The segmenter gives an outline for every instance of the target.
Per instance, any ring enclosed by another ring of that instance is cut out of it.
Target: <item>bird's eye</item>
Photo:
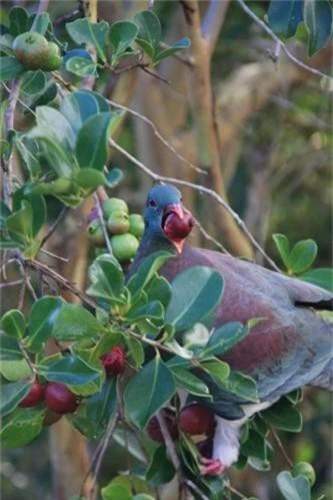
[[[149,202],[149,206],[154,207],[158,206],[157,205],[157,203],[154,199],[150,199]]]

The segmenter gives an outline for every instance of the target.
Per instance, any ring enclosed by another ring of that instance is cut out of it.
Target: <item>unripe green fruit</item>
[[[142,237],[143,233],[144,233],[145,225],[143,217],[139,214],[130,214],[129,217],[129,232],[135,236],[139,238]]]
[[[128,207],[125,201],[119,198],[109,198],[103,205],[102,209],[103,213],[105,219],[108,220],[112,213],[112,212],[119,211],[123,212],[128,213]]]
[[[48,42],[44,36],[36,32],[26,32],[14,38],[13,47],[14,55],[19,62],[27,69],[33,70],[42,69],[47,65],[49,54],[49,46]]]
[[[111,233],[115,235],[118,234],[122,234],[128,232],[130,225],[128,217],[128,214],[122,211],[113,211],[108,219],[107,224],[108,229]]]
[[[316,480],[316,475],[312,465],[306,462],[299,462],[294,465],[294,466],[292,470],[292,474],[295,478],[296,477],[300,475],[303,475],[307,477],[311,486],[313,486]]]
[[[111,238],[111,244],[114,256],[117,260],[121,262],[125,262],[131,259],[135,256],[139,243],[136,237],[129,233],[124,234],[116,235]]]
[[[105,242],[104,234],[99,220],[95,219],[89,223],[87,230],[89,239],[94,242],[95,245],[99,246],[103,246]]]
[[[62,59],[61,55],[60,50],[57,44],[53,42],[48,42],[48,57],[46,65],[41,69],[43,69],[47,71],[53,71],[59,69],[62,63]]]

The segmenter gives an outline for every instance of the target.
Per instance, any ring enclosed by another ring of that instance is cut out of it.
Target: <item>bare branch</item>
[[[43,247],[46,242],[52,235],[56,229],[58,225],[61,221],[62,219],[69,209],[67,206],[63,207],[61,211],[53,224],[46,235],[43,238],[40,246]]]
[[[14,129],[14,121],[15,111],[19,96],[20,84],[20,79],[15,79],[17,80],[13,80],[11,88],[9,91],[8,102],[7,108],[5,112],[4,125],[4,137],[6,138],[9,131]],[[13,163],[12,165],[13,158],[11,154],[7,161],[2,163],[3,173],[3,199],[9,208],[11,208],[12,182],[12,175]]]
[[[4,288],[12,286],[16,286],[22,283],[23,281],[23,279],[18,279],[20,280],[15,280],[13,281],[0,283],[0,288]]]
[[[226,210],[236,222],[239,227],[247,237],[248,239],[256,249],[266,260],[272,268],[279,272],[281,272],[277,265],[275,263],[266,253],[252,235],[242,220],[238,215],[226,202],[226,201],[213,190],[206,187],[189,182],[185,180],[169,177],[159,175],[151,171],[149,168],[120,146],[111,138],[109,141],[109,145],[125,156],[135,164],[156,182],[167,182],[188,187],[200,192],[208,194],[212,198]]]
[[[304,63],[291,53],[285,43],[281,41],[277,35],[268,27],[266,23],[262,20],[246,5],[244,0],[236,0],[244,12],[256,22],[278,45],[281,49],[291,61],[299,67],[306,71],[316,75],[317,76],[324,77],[333,80],[333,78],[317,69],[310,66]]]
[[[100,199],[97,193],[94,194],[95,203],[97,210],[98,218],[100,222],[102,229],[107,249],[110,254],[113,255],[113,253],[111,245],[106,226],[103,215]]]
[[[271,433],[275,440],[285,460],[287,464],[290,468],[291,470],[293,467],[293,463],[289,456],[288,456],[287,452],[284,447],[278,435],[272,426],[269,427]]]
[[[204,38],[209,43],[211,52],[213,51],[224,21],[227,10],[230,0],[211,0],[204,19],[202,25],[201,31]]]

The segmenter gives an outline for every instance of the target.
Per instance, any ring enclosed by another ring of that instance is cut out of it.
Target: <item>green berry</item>
[[[96,245],[99,246],[103,246],[105,242],[104,234],[99,220],[95,219],[89,223],[87,230],[89,239]]]
[[[313,486],[316,480],[316,475],[312,465],[306,462],[299,462],[294,465],[294,466],[292,470],[292,474],[295,478],[296,477],[300,475],[303,475],[307,477],[311,486]]]
[[[26,69],[35,70],[44,68],[48,61],[49,53],[49,44],[45,37],[39,33],[35,32],[26,32],[14,38],[13,47],[14,54],[16,58]]]
[[[145,226],[144,220],[142,216],[139,214],[130,214],[129,217],[129,232],[135,236],[139,238],[141,238],[144,232]]]
[[[103,208],[103,214],[105,219],[108,220],[112,213],[113,212],[117,211],[121,211],[127,213],[128,213],[128,207],[125,201],[119,198],[109,198],[103,205],[102,210]]]
[[[108,229],[110,233],[115,235],[118,234],[122,234],[128,232],[130,225],[128,217],[128,214],[122,211],[113,211],[108,219],[107,224]]]
[[[60,51],[60,50],[57,44],[53,42],[48,42],[48,55],[47,64],[41,69],[43,69],[47,71],[53,71],[59,69],[62,63],[62,57]]]
[[[125,262],[133,258],[136,254],[139,243],[136,237],[129,233],[122,234],[116,235],[111,238],[111,244],[113,252],[115,258],[121,262]]]

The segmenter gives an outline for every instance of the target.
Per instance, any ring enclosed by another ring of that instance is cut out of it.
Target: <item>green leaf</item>
[[[63,114],[70,124],[76,136],[83,123],[100,112],[100,109],[98,101],[96,97],[93,93],[81,91],[75,91],[65,96],[62,101],[60,111]]]
[[[216,384],[220,386],[224,384],[230,373],[230,369],[228,364],[216,358],[212,358],[211,360],[201,361],[200,364],[201,368],[213,379]]]
[[[1,72],[0,77],[0,81],[5,81],[12,80],[17,78],[22,74],[24,73],[25,69],[16,59],[16,58],[8,56],[2,56],[0,59]]]
[[[116,390],[116,383],[115,379],[107,379],[103,385],[101,391],[83,400],[75,414],[69,416],[71,423],[88,439],[101,439],[106,430],[110,418],[116,406],[117,399]]]
[[[111,25],[109,32],[109,40],[112,46],[113,51],[112,56],[112,64],[116,64],[120,56],[125,53],[127,49],[131,46],[135,39],[138,33],[138,28],[136,24],[132,22],[128,21],[117,21]]]
[[[80,305],[67,303],[62,303],[60,310],[58,313],[54,323],[52,337],[60,341],[78,341],[92,337],[99,333],[103,333],[103,328],[93,315],[90,312]]]
[[[92,264],[89,269],[89,277],[92,283],[87,290],[88,294],[99,299],[101,299],[109,304],[123,302],[124,286],[124,275],[121,267],[118,261],[111,255],[107,254],[102,254]]]
[[[0,367],[0,374],[4,377],[9,381],[15,381],[23,379],[28,377],[32,375],[31,369],[26,360],[24,358],[19,360],[1,360]]]
[[[271,407],[264,411],[262,415],[265,421],[270,424],[279,429],[291,432],[300,432],[302,428],[303,420],[302,415],[286,398],[282,398]]]
[[[30,137],[46,137],[56,142],[58,146],[62,146],[63,149],[68,150],[74,148],[76,140],[75,135],[70,124],[63,114],[56,109],[49,106],[39,106],[36,111],[36,118],[37,126],[33,128],[29,134]]]
[[[14,239],[20,243],[26,244],[32,241],[33,236],[33,232],[32,228],[33,224],[33,214],[32,210],[31,205],[27,200],[23,200],[21,204],[21,209],[15,212],[11,215],[7,217],[6,221],[6,225],[10,236]]]
[[[283,471],[278,474],[277,479],[277,484],[279,489],[283,496],[287,500],[311,500],[311,494],[309,480],[304,476],[298,476],[294,478],[289,471]]]
[[[206,346],[202,351],[201,356],[220,356],[229,350],[237,343],[241,340],[247,335],[249,331],[249,327],[244,327],[241,323],[237,322],[230,322],[214,330],[210,336],[208,342]]]
[[[0,416],[3,417],[8,414],[12,412],[17,406],[22,399],[26,396],[30,389],[32,382],[24,380],[20,381],[1,385],[0,402]]]
[[[25,136],[21,136],[16,142],[16,146],[23,164],[28,171],[30,179],[37,179],[40,173],[41,169],[39,162],[36,155],[38,151],[37,141],[30,139]]]
[[[17,340],[10,337],[4,333],[0,332],[0,343],[1,347],[0,354],[0,361],[15,361],[23,359],[23,355]]]
[[[29,96],[33,96],[42,92],[46,89],[47,83],[46,77],[44,72],[40,70],[35,71],[30,71],[26,72],[22,78],[21,86],[20,91]]]
[[[333,292],[333,268],[319,268],[307,272],[299,276],[297,278],[318,286],[331,292]]]
[[[142,289],[145,289],[148,283],[157,272],[159,268],[171,258],[175,256],[168,252],[162,251],[158,251],[148,256],[141,264],[137,272],[130,279],[127,284],[127,286],[133,296],[141,292]]]
[[[272,235],[272,237],[277,248],[279,252],[281,258],[287,269],[289,265],[290,244],[286,236],[282,234],[277,233]]]
[[[240,372],[231,371],[228,378],[225,383],[224,388],[228,391],[242,398],[247,401],[255,402],[259,402],[258,397],[257,391],[257,387],[255,381],[250,377]]]
[[[294,274],[298,274],[303,272],[307,270],[311,266],[315,259],[317,255],[318,248],[316,242],[311,239],[306,239],[298,242],[293,248],[290,254],[288,261],[288,270]]]
[[[50,17],[48,13],[46,12],[41,12],[41,13],[37,15],[35,20],[34,21],[34,31],[35,31],[43,35],[45,35],[49,26],[51,23]]]
[[[31,409],[22,408],[15,410],[15,412],[6,418],[0,433],[0,440],[3,447],[21,447],[27,444],[41,433],[43,426],[43,421],[45,413],[45,408]]]
[[[175,474],[175,469],[169,457],[168,458],[166,447],[162,445],[155,449],[147,468],[145,476],[147,481],[154,486],[156,486],[167,483],[171,481]]]
[[[130,336],[126,338],[126,342],[131,360],[136,368],[138,368],[143,364],[145,357],[144,350],[141,342],[131,336]]]
[[[67,70],[76,75],[81,77],[92,76],[97,76],[97,66],[95,62],[91,60],[87,59],[83,57],[74,56],[74,57],[69,58],[66,62],[65,66]]]
[[[108,485],[101,489],[102,500],[132,500],[132,495],[126,486],[119,484],[112,484],[112,483]]]
[[[105,113],[101,113],[88,119],[84,124],[79,131],[76,146],[76,155],[80,168],[91,168],[103,171],[107,158],[108,144],[108,140],[112,132],[118,125],[122,117],[122,113],[114,112],[115,113],[109,112]]]
[[[15,37],[25,32],[29,31],[32,25],[33,19],[29,17],[27,10],[21,7],[17,6],[12,8],[9,13],[9,17],[10,25],[9,29],[11,36]]]
[[[75,169],[75,164],[71,158],[56,141],[51,139],[48,137],[39,137],[38,143],[41,148],[44,157],[47,161],[50,167],[54,170],[58,177],[71,178]]]
[[[7,312],[3,315],[1,319],[0,326],[5,333],[9,336],[17,339],[21,339],[24,337],[25,329],[25,318],[23,313],[20,310],[14,309]]]
[[[156,357],[143,367],[129,382],[125,390],[124,397],[125,408],[128,416],[139,428],[143,429],[147,424],[150,419],[175,393],[175,385],[173,377],[167,366],[161,361],[160,357]]]
[[[86,396],[97,392],[101,389],[105,376],[105,372],[101,365],[98,367],[87,362],[82,357],[71,355],[66,355],[68,356],[53,358],[46,358],[41,361],[37,368],[39,373],[51,382],[59,382],[68,385],[71,390],[77,394]]]
[[[272,0],[269,5],[267,14],[268,18],[268,23],[272,30],[278,35],[282,35],[288,38],[295,34],[299,23],[303,20],[302,1],[298,0]]]
[[[332,7],[329,0],[304,0],[304,19],[305,25],[309,33],[308,52],[310,57],[327,44],[332,35]]]
[[[84,189],[89,193],[94,191],[101,185],[105,185],[106,181],[105,177],[103,173],[90,168],[84,168],[79,170],[76,175],[76,181],[79,186]]]
[[[263,461],[267,461],[267,454],[266,445],[264,437],[255,431],[250,429],[248,435],[248,439],[242,444],[241,449],[241,453],[249,457],[253,457],[258,458]]]
[[[175,326],[176,331],[182,331],[190,328],[198,321],[203,322],[203,320],[208,318],[219,303],[221,299],[223,291],[223,278],[217,272],[210,268],[202,266],[193,266],[178,274],[172,283],[172,298],[166,313],[166,320]]]
[[[29,335],[25,340],[26,347],[33,352],[39,352],[43,347],[46,341],[52,336],[52,332],[63,303],[61,299],[53,296],[44,296],[36,302],[33,305],[30,311],[28,326],[29,330]]]
[[[134,20],[138,27],[139,31],[136,41],[149,56],[149,57],[153,58],[158,48],[158,45],[161,40],[161,25],[159,19],[152,11],[146,10],[135,15]]]
[[[182,50],[189,48],[191,45],[190,39],[188,37],[184,37],[173,44],[172,46],[160,51],[155,55],[153,61],[155,65],[164,59]]]
[[[165,309],[170,302],[172,293],[171,292],[171,287],[168,281],[163,277],[155,275],[149,281],[145,287],[145,292],[147,296],[148,301],[152,301],[154,300],[158,301],[162,304]]]
[[[119,185],[119,184],[123,179],[124,176],[122,171],[118,168],[114,168],[110,170],[106,176],[107,185],[109,188],[113,188]]]
[[[85,19],[78,19],[72,22],[66,24],[67,31],[73,40],[78,44],[90,44],[94,46],[96,50],[98,56],[104,63],[107,61],[106,54],[106,35],[109,29],[108,23],[104,21],[97,23],[91,23],[88,19],[84,18]]]
[[[28,189],[29,183],[25,183],[25,185],[20,189],[16,190],[13,196],[13,206],[14,210],[19,210],[22,205],[22,201],[27,201],[30,205],[32,213],[32,222],[31,233],[33,237],[36,237],[38,233],[43,226],[46,222],[46,204],[44,198],[38,195],[29,194]]]
[[[161,303],[155,300],[155,301],[150,302],[141,306],[131,308],[126,315],[126,322],[134,324],[141,320],[146,319],[157,325],[163,325],[164,321],[164,309]]]
[[[182,389],[189,393],[193,394],[200,397],[210,397],[209,389],[205,383],[196,376],[187,370],[183,368],[179,367],[171,367],[171,371],[174,377],[175,381],[177,387]]]

